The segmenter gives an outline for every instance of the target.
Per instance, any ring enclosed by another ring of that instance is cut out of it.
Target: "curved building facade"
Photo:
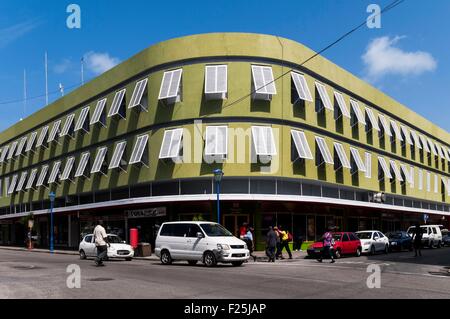
[[[54,191],[55,244],[62,247],[77,247],[80,236],[89,232],[99,217],[107,223],[108,230],[127,238],[129,229],[136,227],[140,230],[141,241],[152,242],[156,225],[166,220],[216,219],[216,184],[212,172],[219,167],[225,173],[220,183],[221,222],[235,233],[244,221],[255,226],[257,243],[262,246],[268,225],[279,224],[308,240],[315,240],[330,224],[349,231],[374,228],[386,231],[405,228],[419,219],[448,226],[450,211],[450,134],[326,59],[318,56],[302,65],[314,52],[300,44],[280,37],[255,34],[220,33],[182,37],[154,45],[4,131],[0,135],[0,244],[23,244],[26,217],[33,213],[39,246],[48,245],[50,193]]]

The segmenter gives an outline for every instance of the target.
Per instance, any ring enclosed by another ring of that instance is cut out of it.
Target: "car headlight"
[[[365,244],[364,242],[364,246],[368,246],[372,244],[370,242],[366,242]]]
[[[244,244],[244,249],[248,249],[248,248],[247,244]]]
[[[219,250],[230,250],[230,246],[226,244],[217,244],[218,251]]]
[[[115,251],[116,250],[114,246],[110,246],[109,249],[113,251]]]

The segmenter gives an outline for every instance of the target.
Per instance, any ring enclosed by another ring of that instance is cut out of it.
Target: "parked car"
[[[118,236],[113,234],[107,234],[108,239],[110,246],[107,250],[107,258],[124,258],[130,262],[134,256],[134,252],[133,248],[124,241]],[[79,249],[80,259],[85,259],[88,257],[97,257],[97,250],[95,245],[94,238],[93,234],[87,234],[82,240],[79,245]]]
[[[389,249],[389,239],[381,232],[377,230],[369,230],[365,231],[360,231],[355,233],[361,241],[362,249],[362,253],[368,253],[373,255],[377,252],[381,252],[388,253]]]
[[[358,258],[361,254],[362,249],[361,242],[355,234],[351,232],[333,232],[332,235],[334,239],[335,243],[333,249],[334,257],[339,258],[343,255],[356,255]],[[322,239],[314,243],[308,247],[307,252],[308,256],[316,258],[321,254],[323,248],[323,244]]]
[[[199,260],[209,267],[214,266],[218,263],[230,263],[234,266],[241,266],[249,257],[249,252],[245,242],[237,238],[229,231],[219,224],[212,222],[198,221],[200,222],[171,222],[163,223],[158,232],[155,243],[155,253],[160,259],[163,264],[167,265],[177,260],[182,260],[187,261],[191,265],[195,265]]]
[[[404,231],[397,231],[393,232],[390,232],[386,234],[389,240],[390,245],[389,246],[390,251],[395,251],[393,250],[401,251],[406,249],[410,251],[413,249],[412,237],[406,232]]]
[[[421,225],[420,227],[422,231],[423,235],[422,240],[422,245],[427,247],[432,248],[435,246],[439,248],[442,246],[443,239],[442,236],[440,225]],[[412,226],[408,228],[407,232],[412,236],[416,226]]]
[[[442,237],[443,235],[442,240],[443,247],[444,246],[450,246],[450,239],[449,230],[447,229],[441,229]]]

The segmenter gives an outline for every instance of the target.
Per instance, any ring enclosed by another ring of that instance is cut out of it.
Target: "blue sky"
[[[383,7],[393,0],[289,0],[275,1],[253,0],[229,0],[153,1],[139,0],[133,1],[83,0],[63,1],[1,0],[0,8],[0,132],[24,117],[45,106],[44,52],[48,50],[50,102],[59,98],[58,83],[64,84],[66,93],[80,84],[80,58],[85,57],[85,80],[91,79],[115,64],[125,60],[148,46],[164,40],[189,34],[227,31],[264,33],[278,35],[298,41],[317,51],[367,18],[366,7],[373,2]],[[450,42],[447,37],[450,27],[450,1],[444,0],[423,1],[417,0],[407,0],[401,5],[381,16],[381,29],[371,29],[364,27],[325,53],[325,57],[356,75],[365,79],[386,93],[443,128],[450,132]],[[66,7],[73,2],[81,7],[81,29],[69,29],[66,25]],[[28,101],[25,112],[23,105],[23,74],[25,68],[27,73],[27,97],[40,97]]]

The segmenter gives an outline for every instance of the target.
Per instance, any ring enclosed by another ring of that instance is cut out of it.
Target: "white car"
[[[388,237],[381,232],[376,230],[370,230],[366,231],[355,232],[361,242],[362,248],[362,253],[368,253],[372,255],[379,251],[383,252],[387,254],[389,250],[389,241]]]
[[[420,227],[422,231],[422,245],[432,248],[434,245],[438,248],[442,247],[443,239],[442,233],[440,227],[443,225],[421,225]],[[407,233],[413,236],[413,231],[414,233],[415,226],[412,226],[408,228]]]
[[[176,260],[186,260],[190,265],[194,265],[199,261],[203,262],[207,267],[215,266],[217,262],[226,263],[230,263],[234,266],[239,266],[249,259],[249,252],[245,242],[237,238],[222,226],[216,223],[200,221],[202,222],[171,222],[163,223],[159,230],[155,243],[155,254],[160,258],[162,263],[166,265],[170,264]]]
[[[134,257],[134,252],[133,248],[124,241],[118,236],[113,234],[107,234],[108,239],[110,246],[107,250],[107,258],[124,258],[129,261]],[[80,259],[85,259],[88,257],[97,257],[97,250],[94,242],[94,238],[93,234],[87,234],[79,244],[79,249]]]

